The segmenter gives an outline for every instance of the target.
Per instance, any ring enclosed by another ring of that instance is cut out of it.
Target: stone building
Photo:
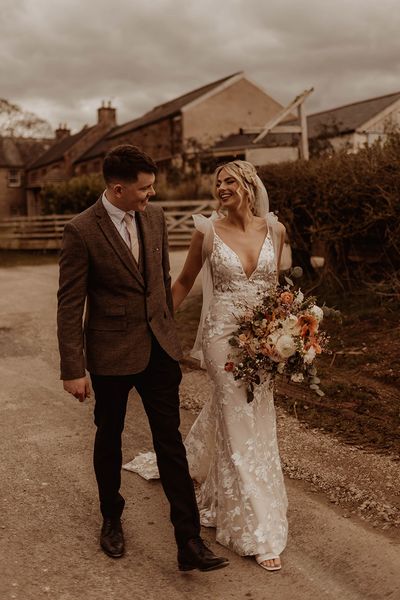
[[[379,139],[384,140],[388,132],[400,126],[400,92],[390,94],[345,105],[329,110],[309,115],[307,119],[309,139],[323,146],[329,146],[334,150],[346,149],[351,152],[355,152],[365,145],[369,145]]]
[[[369,145],[378,140],[384,141],[388,132],[400,127],[400,92],[341,106],[337,108],[316,113],[307,116],[307,126],[309,143],[314,154],[327,150],[336,151],[344,149],[350,152],[355,152],[365,145]],[[254,144],[257,133],[248,133],[244,127],[238,131],[218,141],[211,149],[212,156],[219,162],[236,158],[241,158],[249,161],[256,165],[263,165],[271,163],[295,160],[299,159],[299,136],[295,133],[270,133],[262,140]],[[290,118],[285,124],[289,128],[299,122]]]
[[[25,190],[26,180],[26,170],[32,162],[49,149],[54,142],[54,139],[42,139],[7,137],[0,137],[0,218],[12,217],[26,214],[26,194]]]
[[[98,109],[98,120],[96,125],[84,128],[73,136],[65,125],[56,129],[56,143],[30,165],[27,174],[27,213],[31,215],[40,214],[40,190],[45,183],[60,182],[79,175],[101,172],[102,159],[109,149],[121,143],[130,143],[138,146],[154,158],[161,170],[173,166],[182,172],[195,164],[197,169],[200,165],[198,157],[202,150],[210,147],[241,128],[259,127],[282,110],[282,106],[241,71],[196,89],[155,107],[140,117],[119,126],[116,123],[116,110],[109,105]]]
[[[261,126],[270,118],[281,110],[282,106],[257,85],[248,79],[242,71],[194,90],[172,100],[157,106],[139,118],[113,129],[101,140],[79,157],[75,163],[75,174],[98,171],[98,164],[109,148],[122,143],[130,143],[138,146],[151,155],[161,168],[173,165],[185,169],[185,163],[193,157],[200,148],[208,148],[218,140],[238,131],[240,127],[250,127]]]
[[[47,151],[43,153],[31,164],[27,170],[26,194],[27,210],[28,215],[35,215],[40,213],[40,190],[45,183],[54,183],[69,180],[76,172],[76,161],[91,147],[104,137],[110,130],[116,126],[116,109],[109,104],[105,107],[104,103],[97,111],[98,115],[97,123],[91,127],[85,126],[77,133],[72,135],[66,125],[61,125],[56,131],[56,139],[54,143]],[[101,171],[101,161],[97,165],[97,171]]]

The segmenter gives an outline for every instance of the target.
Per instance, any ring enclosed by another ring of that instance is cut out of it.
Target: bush
[[[261,167],[260,174],[268,190],[273,210],[279,213],[280,218],[287,228],[295,257],[310,273],[309,259],[310,255],[323,252],[326,261],[320,278],[334,288],[351,290],[360,285],[367,286],[382,294],[400,293],[400,133],[392,133],[384,145],[378,143],[363,149],[356,154],[339,153],[328,157]]]
[[[55,184],[46,184],[41,190],[42,210],[42,214],[76,214],[86,209],[96,201],[104,189],[104,182],[100,174],[91,174],[72,178],[69,181]]]

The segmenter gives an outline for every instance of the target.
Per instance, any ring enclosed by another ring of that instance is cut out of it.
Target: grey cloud
[[[94,121],[94,110],[102,99],[112,99],[118,110],[120,122],[135,118],[158,103],[236,71],[243,70],[256,82],[284,104],[298,93],[313,84],[315,92],[308,102],[309,110],[319,110],[347,102],[399,90],[400,54],[399,18],[395,0],[306,0],[302,2],[285,0],[224,0],[214,1],[156,0],[121,0],[84,3],[73,0],[3,0],[0,36],[2,96],[40,114],[52,122],[67,121],[75,128]]]

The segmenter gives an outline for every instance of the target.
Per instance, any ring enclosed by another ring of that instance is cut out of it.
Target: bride
[[[240,555],[253,555],[260,566],[271,571],[281,569],[280,553],[285,549],[287,537],[287,502],[276,436],[276,422],[273,395],[267,383],[255,387],[253,403],[247,403],[245,387],[224,369],[231,348],[228,341],[237,326],[235,318],[241,304],[250,305],[276,285],[286,229],[268,209],[267,192],[253,165],[248,162],[237,160],[221,166],[215,172],[213,192],[219,203],[219,211],[209,218],[194,214],[195,229],[186,261],[172,289],[175,309],[179,307],[189,292],[200,270],[203,278],[203,306],[193,354],[206,368],[213,387],[213,394],[200,413],[185,441],[191,476],[200,484],[197,495],[202,525],[216,528],[216,540]],[[147,478],[158,475],[152,454],[144,454],[124,466]]]

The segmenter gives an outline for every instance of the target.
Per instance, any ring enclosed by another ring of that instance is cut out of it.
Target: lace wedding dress
[[[196,420],[185,441],[191,476],[198,482],[197,497],[202,525],[216,528],[216,540],[240,555],[266,554],[266,559],[278,556],[285,548],[287,536],[287,502],[277,442],[275,413],[273,395],[266,384],[255,387],[253,403],[247,403],[245,387],[223,369],[231,348],[228,341],[237,326],[235,318],[243,304],[250,305],[258,300],[260,293],[264,294],[276,284],[276,263],[273,239],[273,222],[269,222],[268,233],[261,248],[257,265],[250,277],[246,276],[238,255],[217,235],[213,223],[219,217],[215,214],[211,219],[195,215],[195,226],[204,234],[203,251],[203,288],[204,302],[197,343],[197,356],[203,359],[213,386],[213,393]],[[154,454],[146,453],[139,456],[123,467],[147,478],[159,477]]]

